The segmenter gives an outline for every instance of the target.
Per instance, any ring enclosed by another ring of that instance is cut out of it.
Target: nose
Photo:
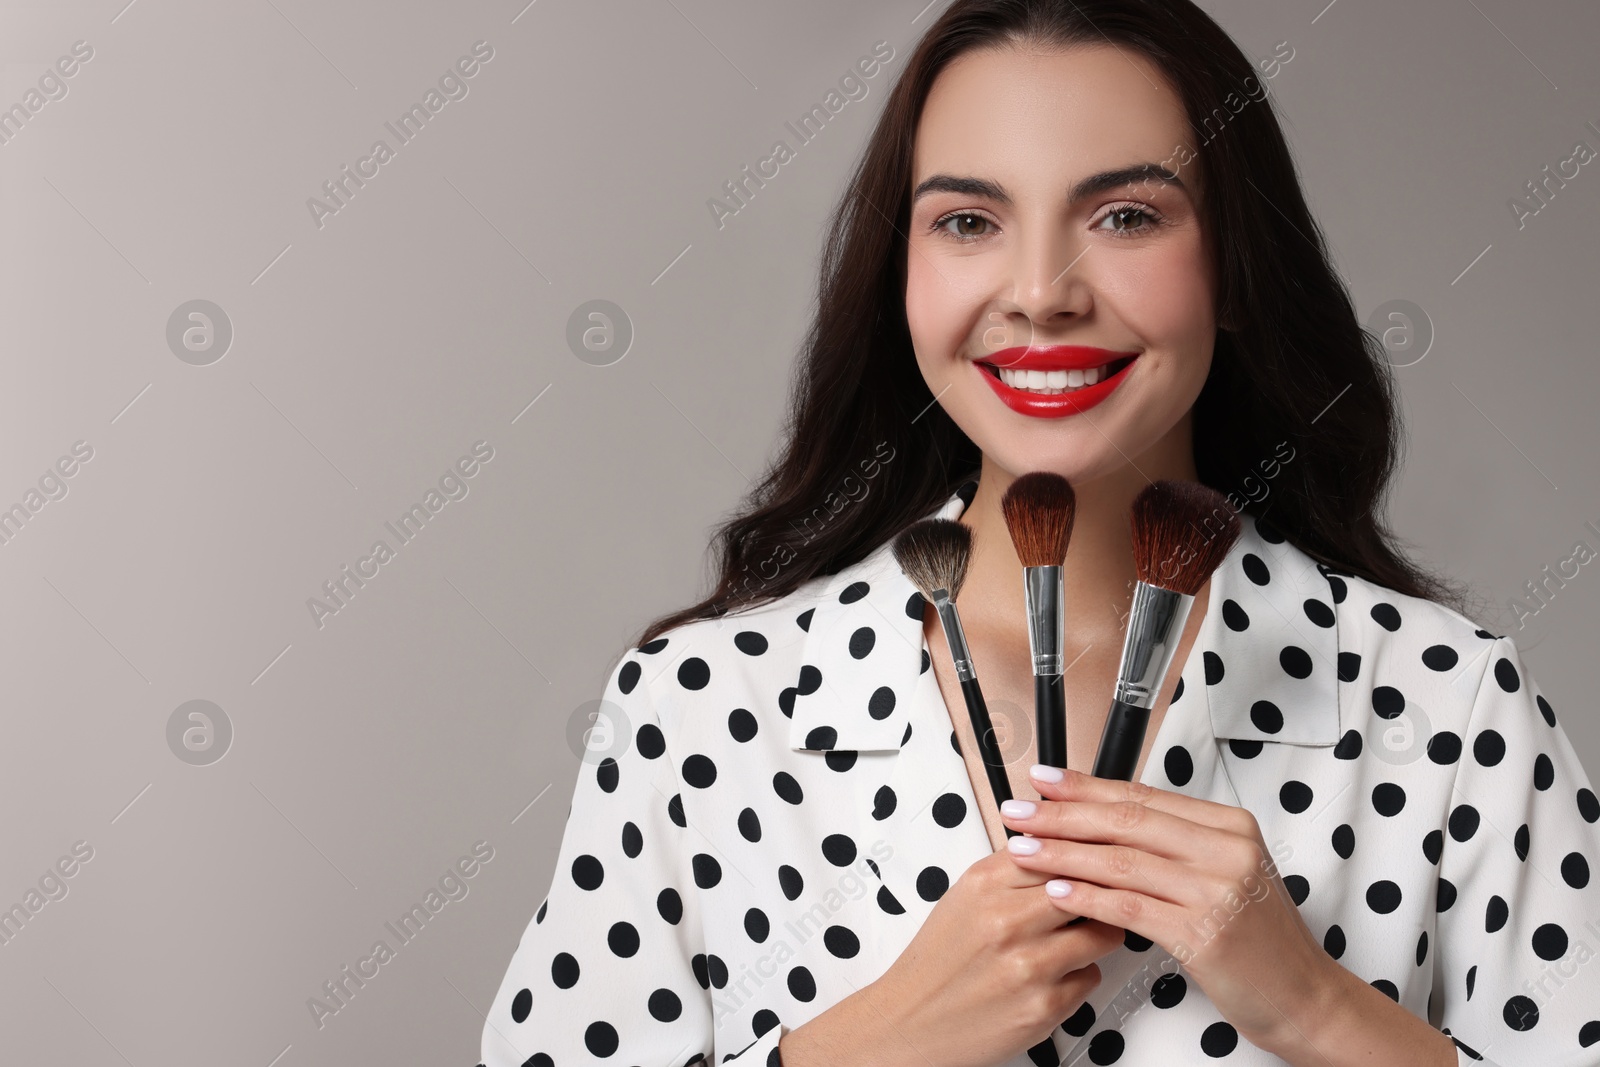
[[[1033,324],[1035,332],[1043,332],[1082,317],[1093,308],[1092,246],[1060,226],[1034,227],[1014,243],[1010,269],[1011,304]]]

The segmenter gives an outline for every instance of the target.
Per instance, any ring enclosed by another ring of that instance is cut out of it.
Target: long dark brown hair
[[[820,264],[817,308],[795,371],[780,456],[714,537],[716,586],[705,600],[650,623],[638,640],[640,645],[681,624],[783,597],[807,581],[858,562],[911,522],[937,508],[981,464],[981,452],[935,401],[915,361],[903,299],[914,135],[927,93],[940,71],[967,50],[1024,43],[1058,47],[1113,44],[1141,53],[1167,74],[1186,109],[1205,170],[1204,222],[1213,238],[1220,286],[1217,335],[1210,374],[1194,408],[1195,459],[1200,480],[1241,502],[1244,512],[1270,511],[1270,526],[1331,570],[1360,576],[1399,592],[1460,607],[1458,589],[1408,559],[1382,518],[1385,491],[1398,463],[1401,440],[1395,389],[1380,341],[1363,329],[1302,193],[1288,146],[1255,66],[1209,16],[1187,0],[956,0],[929,29],[905,65],[833,217]],[[1287,447],[1294,458],[1276,467],[1262,506],[1248,489]]]

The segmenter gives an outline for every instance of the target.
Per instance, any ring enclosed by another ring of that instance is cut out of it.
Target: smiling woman
[[[1306,205],[1282,131],[1249,61],[1211,19],[1187,0],[954,0],[910,54],[835,216],[779,458],[717,540],[717,584],[705,600],[650,625],[613,671],[605,695],[625,738],[579,776],[550,891],[525,931],[483,1031],[485,1065],[544,1067],[584,1062],[1011,1067],[1081,1063],[1301,1065],[1600,1064],[1600,968],[1588,967],[1600,904],[1600,806],[1584,768],[1514,645],[1460,615],[1450,587],[1405,558],[1383,524],[1381,503],[1398,455],[1396,400],[1378,340],[1363,331]],[[925,517],[960,521],[973,535],[958,598],[967,644],[996,708],[1033,703],[1028,615],[1003,501],[1014,482],[1036,471],[1065,477],[1076,502],[1062,571],[1067,767],[1038,765],[1032,732],[998,739],[1013,798],[996,807],[964,700],[973,672],[951,661],[938,618],[890,551],[896,535]],[[1091,776],[1137,576],[1129,507],[1154,480],[1206,483],[1244,513],[1239,539],[1195,596],[1153,703],[1131,782]],[[800,527],[873,448],[896,457],[888,475],[809,536]],[[833,886],[872,841],[875,891],[845,900]],[[787,563],[754,591],[743,576],[776,553]]]
[[[1156,162],[1174,145],[1192,138],[1183,105],[1155,64],[1136,52],[1105,46],[1081,46],[1068,50],[1009,45],[969,51],[950,63],[931,87],[919,124],[912,164],[916,180],[909,225],[905,313],[920,369],[946,412],[981,449],[987,462],[1011,471],[1045,469],[1064,474],[1081,493],[1113,476],[1124,485],[1165,476],[1193,477],[1191,411],[1208,377],[1216,334],[1217,274],[1202,211],[1204,188],[1198,160],[1181,175]],[[1071,386],[1071,368],[1079,372],[1078,391],[1050,394],[1052,371],[1062,386]],[[1006,367],[1024,368],[1027,382],[1005,382]],[[1094,408],[1094,419],[1062,418]]]

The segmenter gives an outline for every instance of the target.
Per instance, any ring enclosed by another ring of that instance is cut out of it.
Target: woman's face
[[[1193,464],[1189,412],[1208,374],[1216,330],[1214,268],[1200,216],[1200,176],[1184,106],[1156,67],[1138,54],[1104,45],[1048,54],[1010,47],[967,52],[942,71],[931,88],[916,134],[906,293],[907,318],[920,370],[939,403],[991,461],[1012,474],[1051,469],[1079,485],[1135,467],[1153,479]],[[1149,174],[1073,191],[1086,179],[1147,164]]]

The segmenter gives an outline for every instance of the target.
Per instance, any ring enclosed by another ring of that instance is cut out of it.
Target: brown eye
[[[1113,232],[1124,234],[1153,230],[1159,221],[1150,211],[1144,208],[1131,205],[1112,209],[1101,219],[1102,223],[1110,221],[1114,224],[1108,228]]]
[[[957,212],[942,217],[934,224],[934,228],[943,231],[950,236],[959,240],[983,236],[983,227],[989,224],[989,220],[981,215],[969,212]],[[951,223],[955,224],[952,230]]]

